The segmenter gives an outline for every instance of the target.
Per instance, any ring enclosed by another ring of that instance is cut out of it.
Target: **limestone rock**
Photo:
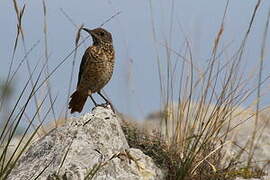
[[[42,180],[58,179],[75,180],[91,179],[98,180],[123,180],[136,179],[154,180],[163,179],[163,174],[160,169],[156,167],[151,158],[143,154],[140,150],[136,149],[130,148],[126,140],[117,117],[111,110],[101,107],[96,107],[93,111],[77,119],[74,118],[63,126],[55,129],[42,138],[38,140],[31,145],[26,153],[24,153],[11,173],[8,177],[9,180],[19,180],[34,179],[37,177]]]
[[[238,177],[234,180],[270,180],[270,176],[265,176],[259,179],[257,178],[255,178],[246,179]]]

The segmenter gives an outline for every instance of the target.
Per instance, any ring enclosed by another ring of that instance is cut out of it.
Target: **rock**
[[[270,180],[270,176],[266,176],[262,177],[260,179],[256,178],[245,179],[243,178],[238,177],[234,180]]]
[[[19,160],[11,172],[7,179],[12,180],[19,180],[34,179],[37,177],[42,180],[58,179],[75,180],[82,180],[86,178],[97,180],[116,180],[141,179],[154,180],[163,179],[163,174],[160,169],[156,167],[151,158],[143,154],[141,150],[130,148],[126,140],[120,125],[119,119],[111,110],[101,107],[96,107],[93,111],[77,119],[74,118],[63,126],[55,129],[51,131],[46,135],[32,144]]]

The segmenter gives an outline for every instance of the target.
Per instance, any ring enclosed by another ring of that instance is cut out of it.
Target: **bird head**
[[[110,43],[111,45],[112,41],[112,37],[111,33],[106,30],[102,28],[97,28],[92,30],[85,28],[82,29],[87,32],[92,36],[94,44]]]

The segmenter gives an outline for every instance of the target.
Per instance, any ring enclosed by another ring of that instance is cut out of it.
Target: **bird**
[[[71,114],[75,112],[81,112],[83,108],[88,97],[89,96],[93,102],[95,106],[99,106],[98,105],[92,96],[93,93],[97,93],[106,101],[106,105],[109,104],[114,112],[113,107],[109,100],[102,95],[101,90],[104,86],[108,83],[112,76],[115,62],[115,52],[113,46],[112,34],[103,28],[99,27],[91,30],[86,28],[81,28],[85,31],[91,35],[93,42],[92,46],[90,46],[86,49],[81,61],[78,77],[77,87],[75,91],[70,97],[71,99],[69,103],[69,107]]]

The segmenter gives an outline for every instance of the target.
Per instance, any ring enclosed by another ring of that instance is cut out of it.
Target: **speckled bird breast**
[[[87,60],[86,59],[84,70],[82,74],[82,78],[79,85],[79,89],[87,90],[89,94],[94,93],[101,90],[108,82],[111,78],[113,73],[114,65],[114,52],[112,47],[108,49],[103,47],[92,46],[87,49],[85,53],[88,53]]]

